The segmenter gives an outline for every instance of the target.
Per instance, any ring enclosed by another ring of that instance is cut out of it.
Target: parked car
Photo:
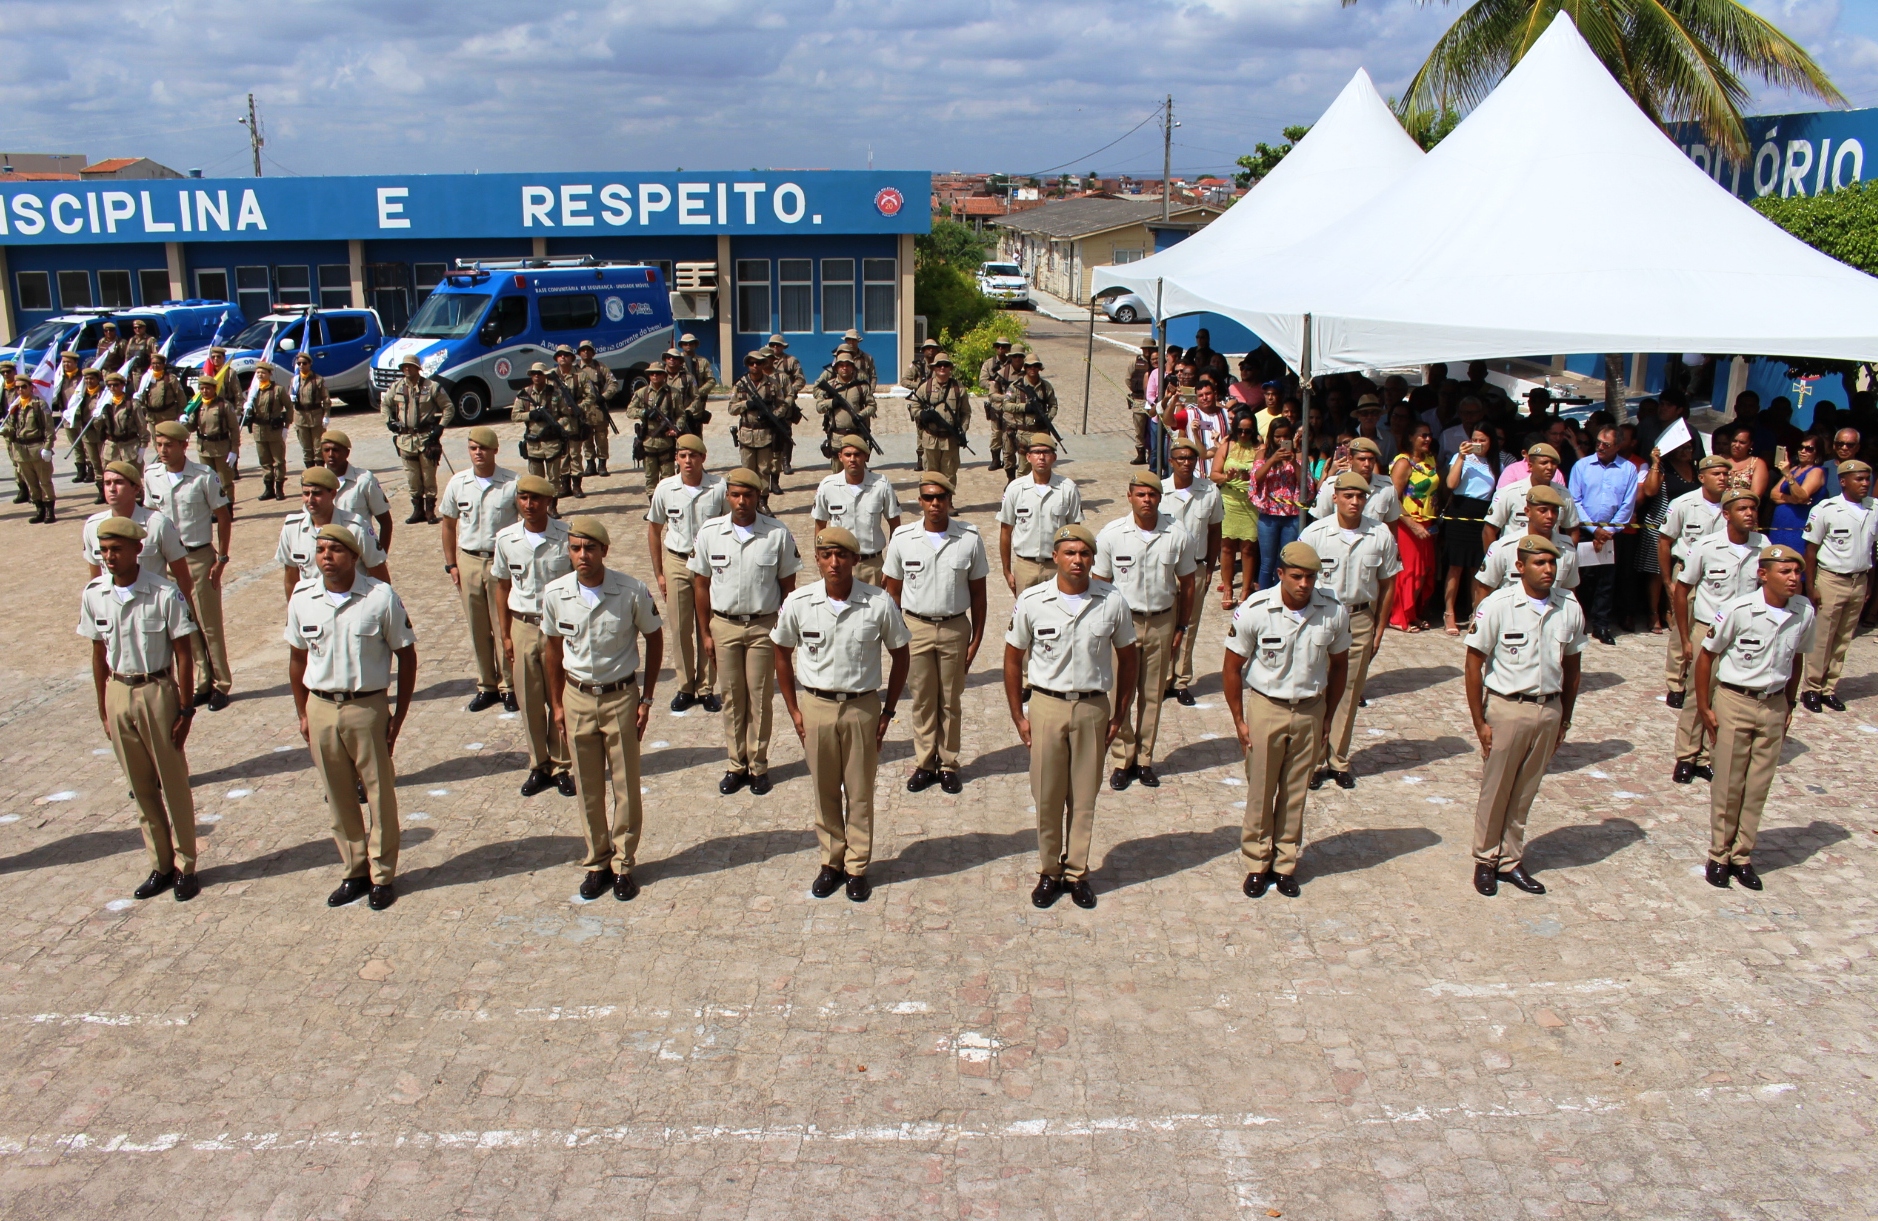
[[[1005,306],[1030,307],[1034,305],[1029,284],[1018,264],[1011,262],[985,261],[980,267],[976,278],[980,292]]]
[[[30,373],[50,348],[76,350],[85,365],[94,358],[103,322],[114,321],[121,337],[129,337],[133,320],[142,318],[170,356],[208,344],[219,326],[225,336],[235,334],[245,325],[239,306],[228,302],[190,299],[134,308],[86,308],[47,318],[29,328],[16,346],[0,349],[0,358],[14,359],[21,370]]]
[[[224,342],[228,360],[245,388],[264,355],[277,370],[276,377],[288,376],[301,350],[311,354],[315,371],[325,379],[330,394],[358,403],[369,401],[371,356],[383,343],[383,332],[375,309],[327,309],[304,305],[275,305],[274,310]],[[191,388],[209,354],[207,343],[175,360],[177,375]]]
[[[1151,319],[1152,315],[1151,309],[1145,300],[1133,293],[1122,293],[1103,299],[1103,309],[1110,320],[1120,323],[1128,324]]]

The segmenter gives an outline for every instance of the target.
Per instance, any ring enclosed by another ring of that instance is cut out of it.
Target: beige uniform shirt
[[[663,523],[662,546],[680,555],[690,556],[698,528],[703,522],[728,514],[727,486],[722,476],[705,473],[696,489],[687,486],[680,475],[672,475],[662,479],[655,489],[645,516],[647,523]]]
[[[1179,579],[1196,571],[1191,537],[1170,513],[1160,512],[1153,530],[1145,534],[1137,527],[1132,514],[1107,523],[1097,534],[1097,554],[1092,571],[1096,578],[1114,584],[1135,613],[1156,614],[1175,608]]]
[[[299,568],[302,581],[324,580],[317,566],[317,535],[320,528],[312,522],[310,513],[304,510],[287,515],[283,522],[275,559],[282,568]],[[346,528],[361,542],[362,550],[358,562],[361,569],[380,566],[386,562],[386,556],[375,540],[370,523],[355,514],[335,510],[331,522]]]
[[[1034,585],[1019,594],[1005,642],[1027,653],[1032,686],[1058,692],[1114,691],[1114,650],[1134,645],[1138,641],[1132,614],[1121,592],[1107,582],[1092,580],[1086,593],[1079,596],[1063,595],[1055,579]]]
[[[1485,521],[1499,530],[1502,536],[1520,536],[1529,532],[1526,510],[1532,480],[1528,477],[1512,482],[1496,490]],[[1575,503],[1564,486],[1556,480],[1551,485],[1565,496],[1566,504],[1560,508],[1556,529],[1562,531],[1570,531],[1578,526],[1579,516]]]
[[[1697,488],[1674,499],[1669,505],[1664,523],[1658,528],[1661,535],[1670,539],[1672,546],[1672,559],[1677,561],[1685,560],[1690,546],[1704,535],[1726,529],[1719,502],[1709,502],[1703,489]]]
[[[1792,666],[1815,646],[1815,611],[1808,599],[1800,596],[1791,597],[1783,609],[1768,605],[1762,591],[1758,590],[1724,604],[1717,612],[1702,647],[1716,656],[1713,673],[1716,681],[1764,693],[1784,687],[1792,677]]]
[[[345,474],[339,477],[340,486],[335,495],[335,507],[371,520],[390,512],[390,502],[372,471],[349,462]]]
[[[784,601],[771,637],[777,646],[795,650],[793,658],[797,685],[813,690],[857,694],[880,690],[882,682],[882,651],[906,647],[910,638],[899,608],[880,588],[855,580],[845,603],[838,604],[827,595],[825,582],[818,581],[795,590]]]
[[[793,535],[776,519],[759,513],[750,527],[741,534],[728,514],[710,520],[698,529],[688,567],[693,574],[709,576],[711,609],[729,615],[764,615],[776,612],[783,600],[779,580],[794,574],[802,565]]]
[[[1385,523],[1392,523],[1401,516],[1401,507],[1391,477],[1380,472],[1370,478],[1371,491],[1363,510],[1363,515]],[[1334,478],[1326,477],[1320,486],[1312,511],[1312,518],[1335,520]]]
[[[1348,652],[1352,642],[1348,608],[1326,589],[1315,589],[1309,605],[1297,612],[1285,605],[1277,586],[1253,594],[1235,610],[1224,647],[1245,659],[1240,671],[1242,684],[1272,699],[1289,701],[1315,698],[1327,690],[1330,657]]]
[[[350,592],[336,604],[321,580],[301,583],[289,600],[285,638],[290,647],[307,653],[304,682],[308,689],[331,692],[371,692],[389,688],[393,653],[415,643],[416,638],[403,603],[391,586],[359,571]]]
[[[1197,475],[1187,489],[1176,489],[1172,475],[1163,480],[1162,510],[1173,515],[1187,531],[1194,544],[1193,556],[1197,565],[1206,562],[1210,526],[1223,524],[1224,503],[1219,486]]]
[[[486,481],[470,470],[461,471],[451,478],[442,491],[437,508],[439,515],[458,518],[457,542],[459,549],[486,553],[492,550],[497,532],[517,520],[515,501],[517,476],[513,473],[498,466]]]
[[[1748,542],[1738,546],[1730,542],[1727,532],[1703,535],[1690,547],[1677,577],[1682,584],[1692,587],[1691,621],[1710,625],[1722,607],[1759,589],[1759,553],[1768,544],[1765,536],[1752,531]]]
[[[884,522],[902,517],[902,508],[891,483],[884,475],[872,470],[864,472],[860,484],[850,484],[845,471],[828,475],[819,484],[811,517],[853,532],[864,556],[873,556],[883,551],[888,540]]]
[[[1083,516],[1080,494],[1074,481],[1053,472],[1047,484],[1039,485],[1033,474],[1023,475],[1007,484],[997,517],[999,524],[1012,526],[1012,555],[1036,561],[1047,560],[1052,555],[1052,537],[1062,525],[1082,522]]]
[[[1843,494],[1820,502],[1812,508],[1802,533],[1806,543],[1818,544],[1817,566],[1841,575],[1852,575],[1869,571],[1873,564],[1875,529],[1878,525],[1878,514],[1873,513],[1874,501],[1870,496],[1861,502],[1853,502]]]
[[[1486,553],[1475,579],[1490,590],[1520,584],[1516,565],[1518,544],[1529,527],[1522,525],[1520,533],[1507,535],[1497,540]],[[1560,550],[1554,588],[1574,591],[1580,583],[1577,545],[1572,538],[1555,528],[1551,539]]]
[[[166,576],[170,564],[186,555],[187,551],[174,525],[161,513],[143,506],[138,506],[132,510],[131,519],[146,531],[138,559],[143,572],[156,576]],[[109,509],[90,515],[84,523],[82,534],[82,552],[86,563],[103,569],[104,565],[97,534],[98,525],[115,514]]]
[[[184,546],[192,551],[212,545],[215,510],[230,503],[212,469],[199,463],[186,461],[181,471],[172,473],[160,462],[146,471],[144,479],[145,504],[163,514],[175,526]]]
[[[970,580],[988,577],[988,558],[982,538],[974,527],[956,518],[950,518],[945,532],[936,539],[926,531],[923,520],[902,525],[890,538],[883,559],[883,575],[902,582],[900,605],[906,612],[930,619],[954,617],[970,609]]]
[[[577,574],[571,572],[548,583],[542,593],[542,632],[562,639],[563,669],[571,679],[595,685],[622,681],[637,673],[640,659],[638,636],[661,630],[662,622],[648,587],[631,575],[608,569],[598,590],[586,590],[588,595],[598,594],[591,604],[582,593]]]
[[[1380,596],[1383,582],[1393,579],[1403,569],[1392,529],[1374,518],[1362,517],[1354,530],[1345,531],[1334,516],[1315,520],[1301,532],[1298,540],[1311,546],[1318,554],[1322,563],[1317,589],[1330,589],[1347,607],[1373,602]]]
[[[140,571],[136,580],[124,590],[118,590],[108,572],[89,582],[83,590],[77,632],[86,639],[105,642],[107,663],[113,672],[128,675],[151,674],[171,666],[174,643],[196,632],[185,598],[171,580]]]
[[[1485,657],[1484,682],[1488,689],[1499,694],[1545,696],[1560,693],[1563,683],[1562,656],[1581,653],[1588,642],[1583,611],[1575,598],[1555,587],[1541,607],[1527,596],[1522,585],[1517,584],[1496,590],[1480,603],[1464,644]]]
[[[561,519],[549,518],[542,533],[531,538],[524,522],[518,521],[497,532],[491,571],[496,579],[509,581],[510,589],[507,604],[511,612],[538,615],[542,613],[542,594],[549,583],[574,571],[568,550],[569,528]]]

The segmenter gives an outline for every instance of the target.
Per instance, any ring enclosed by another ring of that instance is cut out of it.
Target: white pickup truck
[[[1006,307],[1029,307],[1033,305],[1028,282],[1017,263],[988,261],[981,264],[976,277],[980,291]]]

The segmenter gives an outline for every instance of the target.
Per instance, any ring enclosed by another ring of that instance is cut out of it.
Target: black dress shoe
[[[1040,909],[1048,909],[1061,897],[1063,885],[1060,877],[1045,874],[1039,876],[1039,880],[1031,895],[1033,906]]]
[[[813,897],[820,899],[827,898],[840,888],[847,879],[845,872],[832,866],[824,865],[811,885],[810,892]]]
[[[715,714],[722,712],[722,699],[714,692],[709,692],[700,697],[699,702],[706,712]]]
[[[167,872],[153,871],[145,881],[133,891],[133,897],[139,900],[146,900],[166,891],[173,889],[177,880],[177,875],[173,870]]]
[[[578,890],[579,897],[585,900],[593,900],[605,893],[612,887],[616,879],[611,869],[590,870],[586,873]]]
[[[177,879],[174,890],[176,902],[186,902],[197,896],[201,889],[200,884],[194,872],[180,874]]]
[[[866,902],[871,894],[871,884],[865,875],[849,875],[846,884],[846,891],[847,897],[851,902],[860,903]]]
[[[622,902],[630,901],[638,895],[641,889],[628,870],[617,875],[612,888],[615,899]]]
[[[345,878],[338,888],[328,896],[327,905],[335,908],[347,905],[366,895],[371,888],[368,877]]]
[[[1250,898],[1261,898],[1269,887],[1273,876],[1268,872],[1248,872],[1242,888],[1244,894]]]
[[[1817,692],[1802,692],[1801,699],[1802,706],[1811,713],[1820,713],[1823,708],[1823,700]]]
[[[961,774],[955,770],[942,770],[939,777],[940,785],[943,792],[950,794],[958,794],[962,792],[963,783]]]
[[[766,773],[752,775],[749,780],[749,791],[756,796],[768,795],[772,788],[772,783]]]
[[[1608,646],[1613,646],[1616,644],[1615,635],[1612,629],[1607,626],[1598,630],[1595,634],[1597,639],[1602,643]]]
[[[730,795],[742,788],[750,779],[747,773],[739,771],[729,771],[720,782],[718,787],[721,795]]]
[[[505,711],[511,713],[519,713],[519,703],[513,691],[501,692],[501,701]]]
[[[1692,766],[1692,776],[1711,783],[1715,777],[1712,766],[1705,764],[1697,764]]]
[[[1665,702],[1668,707],[1674,709],[1680,709],[1684,707],[1686,693],[1682,691],[1671,691],[1667,693]]]
[[[673,697],[670,703],[670,710],[674,712],[684,712],[698,702],[698,697],[691,692],[679,691]]]
[[[555,775],[554,782],[560,793],[567,798],[575,798],[578,792],[575,780],[570,771],[564,771]]]
[[[546,771],[537,768],[529,771],[519,789],[520,795],[526,798],[537,794],[555,785],[554,779]]]
[[[1351,770],[1332,772],[1332,778],[1339,789],[1351,790],[1356,787],[1355,778]]]
[[[1695,765],[1689,760],[1679,760],[1675,763],[1672,778],[1674,783],[1686,785],[1691,783],[1694,777]]]
[[[1706,867],[1706,881],[1711,885],[1718,888],[1728,888],[1730,884],[1731,868],[1726,862],[1709,861]]]
[[[1847,708],[1843,700],[1834,693],[1821,695],[1821,703],[1828,709],[1835,712],[1846,712]]]
[[[1300,885],[1293,875],[1274,875],[1273,883],[1279,892],[1289,898],[1295,898],[1300,896],[1301,890]]]
[[[1171,686],[1167,686],[1163,691],[1161,699],[1163,701],[1174,698],[1177,693],[1176,689]]]
[[[1190,689],[1179,689],[1175,695],[1176,702],[1182,707],[1195,707],[1198,700]]]
[[[1498,888],[1498,872],[1495,865],[1476,863],[1474,873],[1474,886],[1479,894],[1489,897],[1496,896]]]
[[[1135,769],[1135,778],[1143,787],[1156,788],[1160,787],[1160,781],[1150,765],[1138,765]]]
[[[1319,790],[1331,774],[1328,769],[1317,769],[1312,772],[1308,785],[1310,792]]]
[[[1132,765],[1128,767],[1113,769],[1109,778],[1109,785],[1113,791],[1125,791],[1135,777],[1137,769]]]
[[[394,886],[390,883],[374,884],[369,889],[368,906],[371,910],[378,911],[384,910],[395,904],[397,896]]]
[[[480,712],[499,705],[502,701],[498,691],[483,691],[479,690],[472,700],[466,707],[466,711],[473,713]]]
[[[1743,886],[1753,891],[1762,891],[1763,883],[1750,862],[1731,866],[1730,871],[1733,877],[1739,880]]]
[[[906,790],[911,793],[921,792],[938,782],[940,778],[936,771],[917,767],[909,777],[906,784]]]
[[[219,691],[212,691],[205,702],[209,711],[218,712],[227,708],[231,702],[229,697],[226,693]]]
[[[1524,892],[1537,895],[1546,893],[1546,887],[1528,874],[1521,866],[1517,865],[1510,869],[1497,872],[1497,879],[1505,882]]]
[[[1097,904],[1097,897],[1089,880],[1086,876],[1071,884],[1067,889],[1073,903],[1080,908],[1087,910],[1095,908]]]

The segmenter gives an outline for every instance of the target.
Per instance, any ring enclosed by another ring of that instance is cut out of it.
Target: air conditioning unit
[[[672,316],[675,321],[710,321],[713,317],[714,293],[710,291],[696,292],[673,291],[668,294]]]

